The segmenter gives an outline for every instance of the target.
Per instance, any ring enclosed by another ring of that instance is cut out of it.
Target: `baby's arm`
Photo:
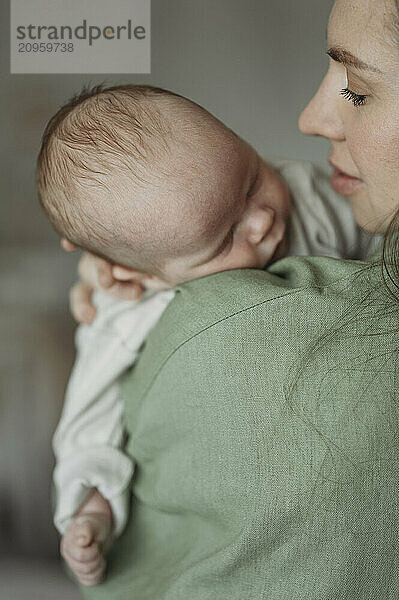
[[[80,326],[76,337],[78,354],[68,386],[62,417],[53,438],[53,446],[57,461],[54,477],[56,497],[55,525],[63,536],[61,547],[65,553],[73,547],[86,560],[87,556],[93,561],[98,560],[102,549],[93,550],[93,544],[97,544],[96,536],[110,535],[109,541],[119,535],[126,523],[128,511],[129,484],[133,470],[132,461],[121,450],[123,437],[122,422],[122,406],[119,396],[119,379],[134,362],[144,340],[161,315],[174,294],[171,290],[157,294],[147,293],[139,303],[117,301],[104,294],[96,294],[98,313],[92,326]],[[79,547],[82,523],[81,515],[85,513],[86,545],[84,551]],[[104,514],[112,515],[113,529],[108,531]],[[93,501],[97,502],[95,514],[91,514]],[[91,534],[88,529],[88,513],[90,513]],[[82,576],[83,572],[78,569],[77,575]],[[74,558],[68,554],[69,560]]]
[[[114,521],[114,535],[120,535],[126,520],[126,505],[128,497],[128,487],[133,471],[132,460],[121,451],[123,438],[122,419],[122,405],[119,395],[119,379],[134,362],[137,354],[132,346],[125,346],[118,328],[122,317],[135,312],[135,305],[106,298],[104,294],[96,294],[95,300],[98,307],[98,315],[92,327],[81,326],[76,334],[77,357],[67,389],[62,415],[53,438],[53,448],[57,460],[54,476],[56,495],[55,525],[61,534],[65,533],[78,509],[86,499],[92,488],[96,488],[111,504]]]

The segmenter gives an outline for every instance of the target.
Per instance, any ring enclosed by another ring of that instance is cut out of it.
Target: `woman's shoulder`
[[[301,256],[292,256],[281,259],[264,270],[256,269],[245,269],[226,271],[184,283],[176,288],[176,303],[194,306],[204,314],[208,310],[211,315],[240,311],[265,302],[273,303],[283,297],[287,300],[289,296],[314,297],[317,291],[323,294],[333,289],[344,299],[362,297],[363,293],[381,285],[381,266],[377,253],[372,260],[363,261],[357,260],[346,260],[327,257]]]
[[[242,394],[252,393],[264,398],[266,392],[276,399],[281,397],[281,386],[290,381],[296,372],[304,374],[309,397],[309,379],[313,382],[312,397],[317,398],[321,387],[335,385],[338,375],[342,381],[339,397],[344,397],[348,382],[364,383],[366,371],[373,382],[377,380],[376,374],[388,368],[383,366],[387,361],[391,370],[397,369],[397,301],[393,304],[381,282],[381,267],[378,262],[346,261],[323,257],[289,257],[277,262],[265,271],[251,269],[226,271],[182,284],[149,337],[137,366],[126,386],[128,397],[142,398],[155,384],[157,393],[172,386],[175,393],[183,385],[186,394],[209,394],[211,388],[221,393]],[[341,376],[347,370],[350,377]]]
[[[373,293],[375,310],[383,310],[386,300],[381,281],[381,269],[378,262],[366,261],[340,260],[326,257],[287,257],[275,263],[267,270],[246,269],[221,272],[185,283],[177,287],[175,296],[162,316],[160,322],[150,335],[149,346],[162,350],[159,354],[165,357],[190,339],[198,338],[206,331],[207,345],[213,344],[208,336],[213,334],[228,339],[233,330],[244,333],[256,327],[260,336],[272,337],[282,334],[285,327],[287,337],[298,335],[304,336],[310,325],[315,330],[322,332],[328,323],[332,326],[343,314],[358,307],[361,312],[363,299]]]
[[[285,282],[290,289],[305,295],[307,291],[318,290],[326,292],[330,290],[340,291],[342,298],[361,298],[364,292],[381,285],[381,260],[379,250],[368,260],[339,259],[325,256],[297,256],[287,257],[270,265],[265,272]]]
[[[222,393],[246,393],[247,388],[264,398],[266,391],[275,399],[281,397],[281,386],[291,381],[296,372],[304,375],[297,385],[298,394],[304,384],[304,398],[311,394],[315,400],[323,386],[338,388],[338,377],[341,384],[340,397],[345,397],[345,392],[354,382],[377,381],[377,374],[388,369],[395,372],[398,339],[397,316],[397,301],[390,300],[381,281],[381,267],[378,262],[346,261],[323,257],[289,257],[277,262],[266,271],[252,269],[228,271],[188,282],[179,287],[175,296],[149,337],[138,365],[128,386],[128,394],[140,397],[157,384],[157,393],[172,386],[175,391],[186,380],[187,394],[210,393],[210,387]],[[187,389],[197,376],[199,388]],[[310,379],[313,387],[309,389]]]

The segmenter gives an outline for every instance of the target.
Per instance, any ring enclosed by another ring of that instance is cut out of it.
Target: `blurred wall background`
[[[0,3],[1,124],[0,283],[0,440],[0,600],[25,597],[20,582],[26,577],[29,587],[26,597],[39,598],[53,597],[55,588],[60,599],[62,580],[50,566],[58,551],[58,540],[52,524],[49,495],[52,464],[51,437],[60,413],[64,388],[73,358],[73,324],[67,309],[67,291],[73,280],[77,257],[60,251],[58,240],[38,206],[34,186],[35,161],[44,125],[57,108],[86,83],[149,83],[176,91],[203,105],[249,142],[265,157],[303,158],[326,164],[327,144],[321,140],[303,138],[297,129],[297,117],[317,87],[327,66],[326,47],[326,24],[333,0],[152,0],[152,75],[9,75],[9,11],[8,0]],[[75,597],[66,580],[65,598]],[[41,560],[49,566],[43,577]],[[52,586],[48,593],[43,586],[47,580]],[[20,577],[14,576],[11,565],[15,565]]]

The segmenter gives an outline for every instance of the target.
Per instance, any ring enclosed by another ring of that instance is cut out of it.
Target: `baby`
[[[224,270],[244,268],[261,268],[286,255],[326,255],[341,258],[360,258],[366,256],[369,237],[358,229],[346,201],[333,193],[325,176],[308,164],[285,161],[265,163],[253,148],[203,108],[178,94],[148,86],[125,85],[104,89],[100,86],[84,91],[59,110],[46,126],[37,165],[37,183],[40,202],[58,233],[69,242],[121,266],[134,276],[138,271],[146,291],[139,302],[121,302],[99,292],[95,297],[97,316],[92,326],[81,326],[77,333],[78,356],[67,390],[63,413],[52,442],[58,463],[53,476],[57,492],[55,523],[62,535],[61,552],[80,582],[88,586],[99,582],[105,569],[104,550],[123,531],[128,515],[129,486],[133,472],[133,462],[123,452],[122,404],[119,395],[119,379],[136,360],[146,338],[173,298],[177,284]]]

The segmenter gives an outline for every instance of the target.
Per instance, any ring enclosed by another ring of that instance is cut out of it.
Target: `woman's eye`
[[[366,101],[367,96],[362,94],[358,94],[352,91],[348,88],[345,88],[341,90],[340,95],[341,95],[353,103],[355,107],[358,107],[363,105],[367,102]]]

